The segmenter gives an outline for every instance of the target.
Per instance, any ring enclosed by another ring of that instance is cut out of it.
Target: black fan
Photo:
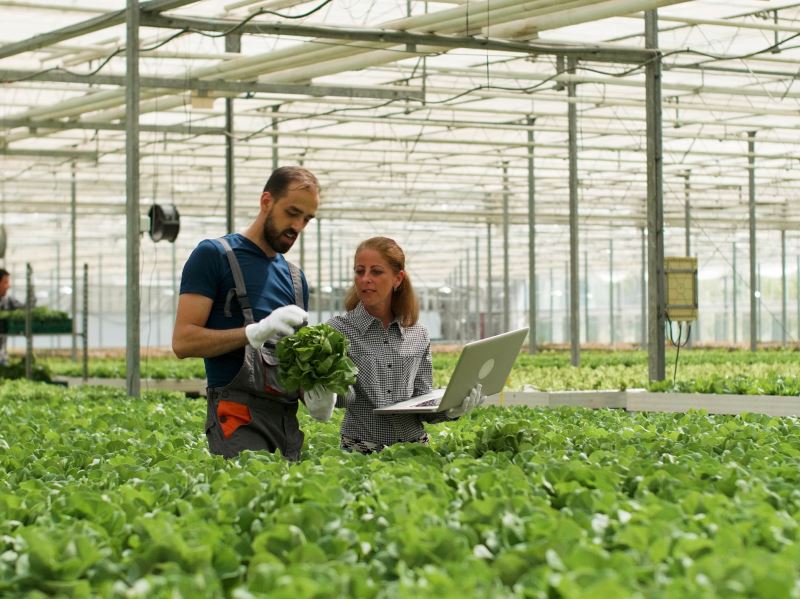
[[[153,204],[148,211],[148,215],[150,219],[150,224],[149,235],[154,242],[165,240],[170,242],[174,242],[180,230],[180,215],[175,205],[171,204],[161,205],[157,204]]]

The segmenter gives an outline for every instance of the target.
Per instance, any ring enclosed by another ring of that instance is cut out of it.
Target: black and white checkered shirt
[[[351,312],[329,319],[328,324],[345,335],[350,341],[349,355],[359,370],[354,392],[337,399],[337,407],[346,407],[346,412],[340,433],[353,439],[384,445],[417,440],[424,434],[423,422],[440,422],[448,419],[443,413],[427,414],[374,414],[372,409],[393,404],[429,392],[432,387],[432,368],[429,337],[426,328],[419,324],[404,328],[395,320],[386,328],[359,303]]]

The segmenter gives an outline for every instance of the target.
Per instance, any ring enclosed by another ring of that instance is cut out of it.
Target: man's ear
[[[261,194],[260,201],[260,208],[263,210],[268,209],[274,201],[274,199],[269,191],[265,191]]]

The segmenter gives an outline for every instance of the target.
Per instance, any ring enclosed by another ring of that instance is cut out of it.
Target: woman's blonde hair
[[[391,308],[394,315],[401,325],[407,327],[416,324],[419,318],[419,304],[408,273],[406,271],[403,280],[392,294]],[[354,255],[365,249],[377,251],[387,262],[396,275],[399,271],[405,271],[405,256],[403,251],[394,240],[386,237],[373,237],[359,243]],[[345,308],[349,311],[354,309],[359,304],[359,297],[354,283],[347,293],[345,300]]]

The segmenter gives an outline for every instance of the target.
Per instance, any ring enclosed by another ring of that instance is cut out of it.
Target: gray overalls
[[[268,343],[259,350],[255,349],[248,343],[245,347],[243,364],[234,378],[224,387],[207,388],[207,418],[205,427],[210,453],[230,458],[245,450],[266,450],[274,453],[278,448],[286,459],[294,461],[299,460],[304,437],[297,420],[299,392],[287,393],[277,382],[278,361],[275,352],[275,345]],[[230,265],[236,287],[228,293],[225,306],[225,316],[230,317],[231,302],[235,294],[243,313],[245,326],[254,322],[253,313],[238,260],[226,239],[219,238]],[[304,308],[300,270],[287,260],[291,276],[297,305]]]

